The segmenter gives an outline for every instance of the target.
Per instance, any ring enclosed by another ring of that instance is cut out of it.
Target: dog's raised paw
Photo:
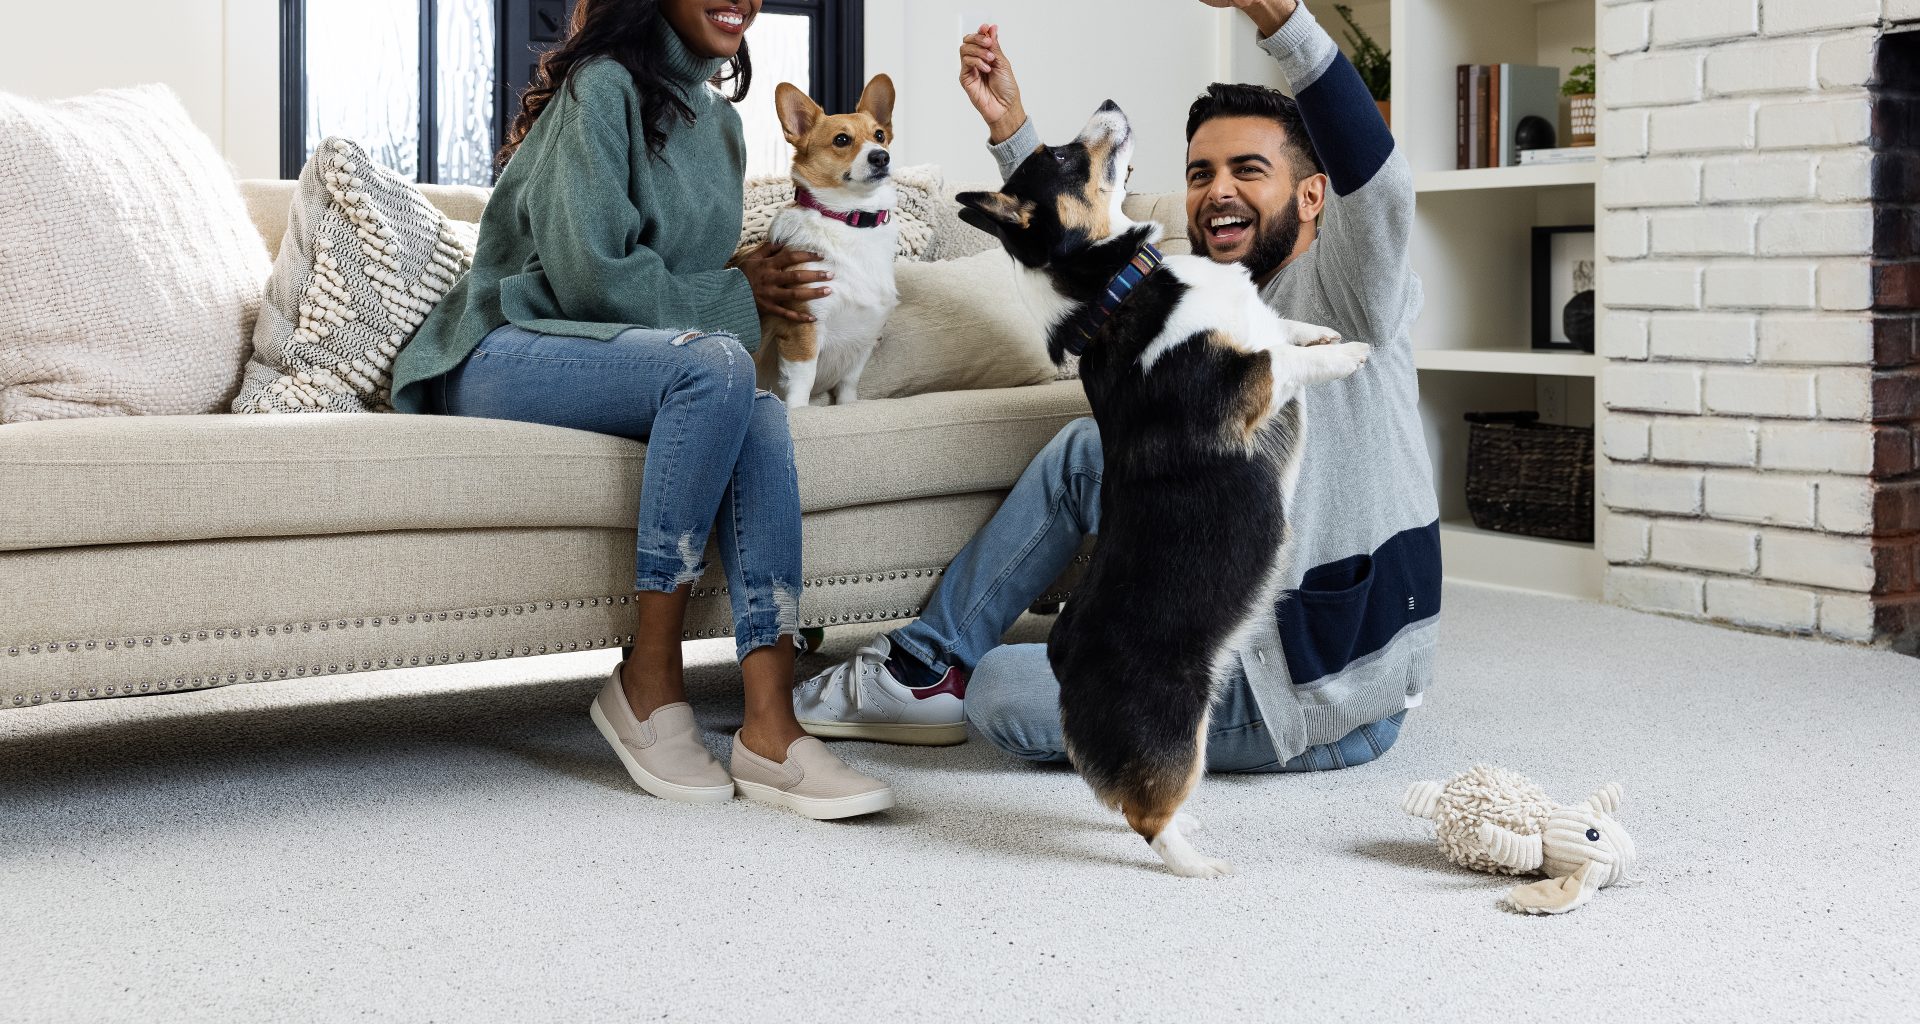
[[[1348,342],[1339,344],[1336,350],[1340,359],[1344,361],[1350,361],[1351,368],[1347,372],[1354,372],[1367,363],[1371,350],[1369,344],[1358,342]]]
[[[1322,325],[1290,320],[1283,320],[1282,325],[1288,343],[1300,347],[1309,347],[1336,344],[1342,342],[1342,336],[1333,328]]]
[[[1174,817],[1174,825],[1184,834],[1198,834],[1204,830],[1204,823],[1198,818],[1188,812],[1179,812]]]

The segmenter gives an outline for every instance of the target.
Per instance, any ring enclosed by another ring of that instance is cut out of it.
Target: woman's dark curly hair
[[[495,160],[503,169],[561,86],[572,88],[571,73],[593,58],[605,56],[618,62],[632,76],[641,98],[645,141],[650,153],[658,159],[663,153],[668,127],[674,119],[691,125],[695,117],[682,92],[664,76],[664,59],[650,39],[653,25],[663,17],[658,0],[577,0],[566,40],[542,56],[534,80],[520,98],[521,107]],[[735,104],[745,99],[752,77],[748,46],[743,38],[737,53],[713,80],[713,84],[735,83],[728,99]]]

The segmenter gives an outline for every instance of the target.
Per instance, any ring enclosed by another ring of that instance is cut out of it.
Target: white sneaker
[[[802,683],[794,692],[795,712],[801,726],[810,734],[825,738],[848,738],[917,745],[950,745],[965,742],[966,734],[963,707],[966,685],[964,675],[951,667],[936,685],[914,689],[901,684],[884,665],[891,653],[890,639],[883,634],[848,660]]]

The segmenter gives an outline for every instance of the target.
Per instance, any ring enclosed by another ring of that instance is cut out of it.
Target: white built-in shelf
[[[1442,556],[1445,576],[1480,583],[1596,600],[1602,596],[1604,564],[1592,544],[1546,539],[1479,529],[1469,521],[1442,520],[1441,526]]]
[[[1594,162],[1460,170],[1441,170],[1418,172],[1415,176],[1415,188],[1417,193],[1432,193],[1474,190],[1594,185],[1597,177],[1597,166]]]
[[[1409,258],[1423,285],[1424,305],[1411,330],[1425,436],[1440,507],[1444,570],[1448,578],[1590,599],[1600,597],[1606,562],[1596,544],[1552,541],[1472,527],[1465,493],[1472,432],[1467,415],[1534,410],[1547,422],[1587,427],[1597,420],[1600,358],[1586,353],[1532,350],[1532,231],[1539,226],[1597,225],[1598,164],[1585,162],[1456,170],[1458,65],[1508,63],[1559,67],[1563,74],[1586,59],[1573,49],[1595,45],[1602,11],[1619,10],[1604,0],[1388,0],[1388,47],[1392,53],[1393,135],[1412,169],[1417,199]],[[1563,99],[1556,135],[1568,140],[1569,112]]]
[[[1433,371],[1478,372],[1592,378],[1596,376],[1601,360],[1593,354],[1509,349],[1446,349],[1416,348],[1414,353],[1416,369]]]

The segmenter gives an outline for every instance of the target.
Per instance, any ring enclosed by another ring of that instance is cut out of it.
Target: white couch
[[[624,439],[518,422],[400,415],[313,414],[122,417],[19,423],[0,428],[0,708],[407,666],[442,664],[619,646],[630,639],[633,533],[645,446]],[[1080,384],[1071,380],[1020,388],[930,394],[794,412],[792,420],[804,513],[804,626],[876,622],[916,615],[950,559],[991,514],[1029,460],[1068,420],[1087,412]],[[731,635],[730,612],[716,557],[689,607],[688,639]],[[283,233],[292,182],[246,182],[242,191],[270,249]],[[456,219],[477,221],[484,191],[428,187],[429,198]],[[1129,212],[1180,228],[1177,196],[1130,198]],[[946,240],[945,256],[987,244],[982,238]],[[1062,597],[1075,574],[1070,570],[1048,597]],[[877,461],[893,468],[883,475],[858,470]]]

